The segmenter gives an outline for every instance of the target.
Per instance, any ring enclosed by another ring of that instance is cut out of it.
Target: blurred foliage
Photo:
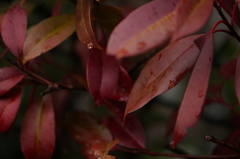
[[[196,155],[211,154],[215,145],[204,140],[204,135],[212,135],[222,139],[226,138],[228,134],[232,129],[231,123],[227,120],[231,113],[222,103],[217,103],[206,105],[200,120],[194,127],[189,130],[189,134],[179,145],[175,150],[168,149],[168,145],[171,138],[171,134],[166,134],[169,121],[174,119],[172,115],[180,104],[186,84],[188,78],[186,77],[179,85],[170,91],[163,94],[149,102],[146,106],[135,113],[140,119],[144,127],[147,138],[147,148],[154,151],[175,153],[194,154]],[[61,81],[69,70],[81,73],[85,73],[81,63],[80,56],[74,51],[76,35],[74,35],[48,53],[39,57],[49,62],[43,64],[39,62],[37,67],[44,70],[43,74],[51,75],[49,79],[57,82]],[[33,87],[25,87],[25,97],[22,101],[21,107],[15,122],[12,126],[6,133],[0,134],[0,159],[24,159],[20,148],[19,137],[21,126],[21,122],[24,114],[28,96]],[[221,66],[226,62],[235,58],[239,50],[239,45],[228,37],[220,36],[222,45],[216,49],[212,74],[210,81],[210,86],[222,81],[221,76],[218,71]],[[30,1],[26,0],[24,7],[28,14],[28,26],[31,26],[50,16],[56,2],[56,0],[34,0]],[[94,107],[92,99],[88,92],[78,92],[72,91],[70,100],[68,103],[68,111],[72,111],[76,109],[91,111],[95,113],[97,117],[102,116],[107,113],[110,114],[104,106]],[[66,131],[62,131],[64,137],[57,141],[55,153],[53,158],[60,159],[78,159],[83,158],[80,152],[81,146],[70,138]],[[106,5],[102,10],[108,9],[108,5],[113,5],[122,9],[126,13],[150,0],[102,0],[101,2]],[[235,92],[234,94],[233,80],[224,81],[222,92],[224,101],[230,105],[237,102]],[[110,153],[115,155],[120,159],[127,158],[150,159],[166,159],[170,157],[153,157],[148,155],[136,154],[131,154],[119,151]],[[63,0],[63,5],[61,9],[61,13],[74,13],[74,6],[75,0]],[[6,12],[12,5],[19,1],[0,0],[0,13]],[[0,63],[1,67],[9,64],[3,59]],[[99,12],[103,12],[98,10],[94,13],[97,18],[101,19]],[[7,54],[5,58],[13,58],[11,54]],[[104,12],[103,17],[112,15]],[[4,47],[0,45],[0,52],[3,52]],[[110,31],[114,27],[110,26]],[[65,68],[63,69],[55,69],[57,68]]]

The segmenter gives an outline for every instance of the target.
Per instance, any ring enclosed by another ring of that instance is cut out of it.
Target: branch
[[[41,96],[45,95],[52,92],[62,90],[84,90],[84,87],[75,87],[71,85],[68,85],[60,83],[54,83],[34,73],[28,70],[27,70],[21,66],[16,62],[14,62],[8,59],[9,62],[22,72],[28,75],[39,82],[39,83],[48,85],[48,88],[45,90],[41,92]]]
[[[228,28],[232,33],[232,34],[236,39],[236,40],[240,42],[240,37],[237,33],[233,27],[227,20],[221,9],[221,6],[220,8],[216,2],[214,2],[214,6],[218,12],[221,17],[224,22],[225,20],[225,23]]]
[[[179,157],[190,158],[194,158],[198,159],[200,158],[204,159],[209,158],[240,158],[240,155],[211,155],[207,156],[201,155],[188,155],[178,154],[164,153],[154,152],[144,149],[136,149],[125,147],[121,145],[117,144],[119,145],[117,145],[119,149],[126,152],[139,154],[139,153],[143,154],[147,154],[153,156],[158,156],[175,157]]]

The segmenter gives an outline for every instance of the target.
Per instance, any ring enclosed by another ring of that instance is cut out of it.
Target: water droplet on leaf
[[[88,49],[92,49],[93,47],[93,43],[91,42],[90,41],[87,45]]]
[[[198,93],[198,97],[201,97],[199,98],[203,97],[203,90],[200,90]]]

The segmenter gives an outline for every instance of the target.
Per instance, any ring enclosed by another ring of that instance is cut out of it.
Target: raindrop
[[[201,97],[199,98],[203,97],[204,93],[203,95],[203,90],[200,90],[198,93],[198,97]]]
[[[87,45],[88,49],[92,49],[93,47],[93,43],[91,42],[90,41]]]

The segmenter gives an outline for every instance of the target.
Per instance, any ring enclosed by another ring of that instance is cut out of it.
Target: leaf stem
[[[16,62],[14,62],[10,60],[8,60],[9,62],[17,68],[24,73],[28,75],[34,79],[36,79],[39,83],[43,84],[47,84],[48,86],[49,87],[45,90],[41,92],[41,96],[45,95],[54,91],[58,91],[63,89],[66,90],[84,90],[84,88],[82,87],[74,87],[71,85],[67,85],[60,83],[54,83],[34,73],[30,71],[25,69],[22,67]]]
[[[216,2],[214,2],[214,6],[218,12],[221,17],[224,22],[225,20],[225,23],[228,28],[232,33],[232,34],[236,39],[239,43],[240,41],[240,37],[237,33],[233,27],[227,20],[221,9],[221,6],[220,8]]]
[[[239,3],[238,0],[234,6],[233,11],[232,9],[231,22],[231,26],[233,26],[234,25],[235,13]]]
[[[195,158],[197,159],[202,158],[206,159],[207,158],[240,158],[240,155],[211,155],[207,156],[201,155],[188,155],[178,154],[164,153],[154,152],[144,149],[135,149],[126,147],[118,144],[119,145],[117,145],[119,149],[126,152],[139,154],[139,153],[143,154],[147,154],[153,156],[157,156],[174,157],[178,157],[191,158]]]

